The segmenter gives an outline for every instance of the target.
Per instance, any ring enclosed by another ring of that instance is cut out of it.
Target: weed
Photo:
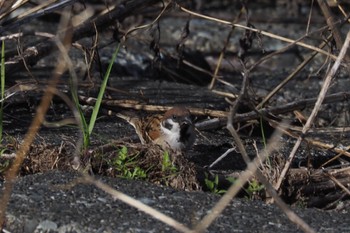
[[[218,188],[219,184],[219,176],[217,175],[215,175],[214,180],[212,180],[208,178],[208,175],[209,174],[205,173],[205,177],[206,177],[204,181],[205,181],[205,184],[207,188],[208,188],[210,192],[218,194],[223,194],[228,190],[220,189]]]
[[[102,156],[103,162],[107,162],[108,169],[108,173],[112,175],[129,179],[140,179],[167,186],[176,187],[183,187],[183,182],[187,182],[193,177],[188,177],[188,170],[182,170],[184,167],[181,165],[181,171],[177,165],[181,159],[176,156],[176,164],[169,153],[159,149],[159,147],[154,145],[150,145],[151,148],[142,148],[141,150],[133,148],[128,148],[122,145],[119,145],[118,150],[107,157]],[[157,148],[157,150],[153,150],[153,148]]]
[[[168,152],[166,150],[163,155],[162,166],[162,172],[164,173],[168,172],[172,173],[176,173],[177,171],[177,170],[176,166],[174,166],[171,160]]]
[[[71,87],[72,97],[77,109],[78,109],[82,124],[81,126],[82,128],[84,142],[83,145],[84,149],[85,149],[89,146],[90,142],[90,138],[97,119],[97,117],[102,101],[111,71],[114,61],[115,61],[120,49],[121,44],[119,43],[116,48],[109,63],[107,70],[102,81],[98,96],[90,119],[89,124],[87,124],[87,122],[80,105],[77,91],[77,87],[71,78]]]
[[[126,178],[129,179],[146,179],[147,177],[147,172],[141,168],[137,165],[137,160],[136,160],[139,155],[138,153],[133,156],[129,156],[127,147],[123,146],[119,151],[117,157],[111,161],[111,163],[112,167],[116,170],[120,177]]]
[[[304,209],[308,207],[307,203],[309,202],[305,199],[307,198],[301,197],[299,197],[301,198],[297,200],[294,204],[296,206],[301,209]]]
[[[254,179],[254,180],[248,182],[248,187],[243,189],[247,195],[244,197],[250,200],[254,199],[255,196],[259,194],[259,192],[263,190],[264,189],[264,185],[260,184],[257,180]],[[211,192],[219,194],[224,194],[227,190],[218,188],[219,184],[219,182],[218,175],[215,175],[214,180],[210,180],[208,177],[207,173],[204,175],[206,176],[205,181],[206,186]],[[233,177],[229,177],[225,179],[231,183],[231,184],[235,184],[237,180],[238,179]]]
[[[253,198],[260,194],[258,193],[264,189],[264,185],[260,184],[256,179],[252,179],[254,180],[248,181],[248,187],[245,188],[244,186],[243,190],[244,190],[246,194],[245,198],[249,199],[250,200],[255,199]],[[237,178],[230,177],[226,179],[228,180],[228,181],[233,184],[236,182]]]
[[[264,185],[260,184],[257,180],[253,179],[253,180],[248,182],[248,187],[244,189],[247,194],[246,198],[250,200],[254,199],[255,196],[260,194],[258,193],[263,190],[265,188]]]
[[[234,184],[238,179],[239,178],[231,177],[227,177],[226,180],[230,182],[232,184]]]
[[[118,43],[118,44],[114,52],[110,61],[106,72],[104,76],[103,81],[101,84],[100,90],[94,107],[93,110],[89,125],[88,130],[90,136],[94,127],[101,104],[108,81],[114,62],[115,61],[120,49],[121,43]]]
[[[86,149],[90,143],[90,136],[88,130],[88,125],[83,111],[79,102],[78,94],[77,91],[77,87],[76,83],[71,80],[73,79],[70,79],[70,87],[72,95],[72,98],[77,110],[78,110],[81,122],[81,129],[83,133],[83,147]]]
[[[162,158],[161,169],[161,179],[166,186],[169,186],[172,181],[176,176],[178,174],[178,170],[171,160],[171,158],[168,152],[166,150],[163,154]]]
[[[264,146],[265,151],[267,147],[267,142],[264,129],[263,123],[263,119],[264,118],[260,117],[260,127],[262,138],[262,139]],[[266,160],[269,167],[271,167],[271,165],[270,156],[267,156]]]

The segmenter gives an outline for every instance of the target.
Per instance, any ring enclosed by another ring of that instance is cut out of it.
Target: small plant
[[[91,135],[97,119],[97,117],[102,101],[108,81],[112,67],[115,61],[120,49],[121,44],[119,43],[116,48],[109,63],[109,65],[102,81],[100,89],[90,120],[89,125],[86,120],[79,102],[76,83],[74,83],[71,77],[71,87],[72,97],[76,107],[78,109],[80,117],[82,124],[81,124],[83,135],[83,137],[84,141],[83,146],[85,149],[89,146],[90,142],[90,137]]]
[[[165,173],[165,172],[176,173],[177,171],[177,170],[176,166],[174,166],[171,160],[168,152],[166,150],[163,155],[162,166],[162,172]]]
[[[267,142],[264,129],[263,123],[263,119],[264,118],[260,117],[260,127],[262,138],[263,143],[264,147],[265,150],[267,147]],[[267,156],[266,161],[268,166],[271,167],[271,165],[270,156]]]
[[[220,189],[218,188],[219,184],[219,179],[218,175],[215,175],[214,180],[212,180],[208,178],[208,175],[209,174],[205,173],[206,178],[205,179],[205,184],[207,188],[208,188],[210,192],[218,194],[223,194],[228,190]]]
[[[265,188],[264,185],[260,184],[257,180],[254,179],[254,180],[248,182],[249,185],[248,188],[244,189],[248,196],[246,197],[251,200],[252,199],[261,191]]]
[[[168,152],[166,150],[163,154],[161,166],[161,179],[167,187],[168,186],[170,185],[169,181],[170,181],[178,174],[178,170],[171,160],[171,158]]]
[[[308,202],[305,197],[301,197],[295,202],[297,203],[293,204],[299,208],[304,209],[308,207],[307,202]]]
[[[234,184],[237,180],[239,178],[231,177],[227,177],[226,180],[230,182],[232,184]]]
[[[264,185],[260,184],[257,180],[253,179],[252,181],[248,181],[248,187],[243,189],[247,195],[245,196],[247,199],[251,200],[255,197],[254,196],[258,195],[258,193],[264,189]],[[237,181],[237,178],[231,177],[227,178],[227,180],[233,184]]]
[[[140,168],[137,164],[136,158],[137,158],[139,154],[134,155],[136,156],[129,156],[127,147],[124,146],[119,150],[118,155],[111,163],[112,167],[118,172],[119,176],[124,178],[131,179],[143,179],[147,178],[147,172]]]
[[[93,110],[89,125],[88,130],[89,135],[91,135],[93,129],[96,121],[97,117],[105,91],[108,81],[114,62],[115,61],[120,49],[121,43],[118,43],[118,44],[114,52],[110,61],[106,72],[104,76],[103,81],[101,84],[100,90],[94,107]]]

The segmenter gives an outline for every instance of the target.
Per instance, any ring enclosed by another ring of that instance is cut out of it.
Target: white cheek
[[[161,128],[163,133],[168,136],[171,137],[179,137],[180,133],[180,128],[179,124],[175,122],[171,119],[167,120],[169,124],[173,125],[172,126],[171,130],[168,129],[162,126]]]
[[[181,147],[181,143],[179,142],[180,136],[180,128],[179,124],[175,122],[171,119],[166,120],[172,125],[172,129],[170,130],[162,126],[161,127],[162,132],[166,137],[166,142],[174,149],[180,149]]]

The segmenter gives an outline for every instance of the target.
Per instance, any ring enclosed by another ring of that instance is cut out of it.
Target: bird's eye
[[[176,114],[175,116],[174,114],[172,117],[173,120],[176,120],[177,118]]]

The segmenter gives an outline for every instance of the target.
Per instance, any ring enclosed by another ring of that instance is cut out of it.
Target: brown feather
[[[143,137],[147,143],[151,142],[155,140],[160,137],[160,124],[162,116],[160,115],[153,115],[155,116],[145,118],[144,121],[147,124],[144,124],[143,129]]]

